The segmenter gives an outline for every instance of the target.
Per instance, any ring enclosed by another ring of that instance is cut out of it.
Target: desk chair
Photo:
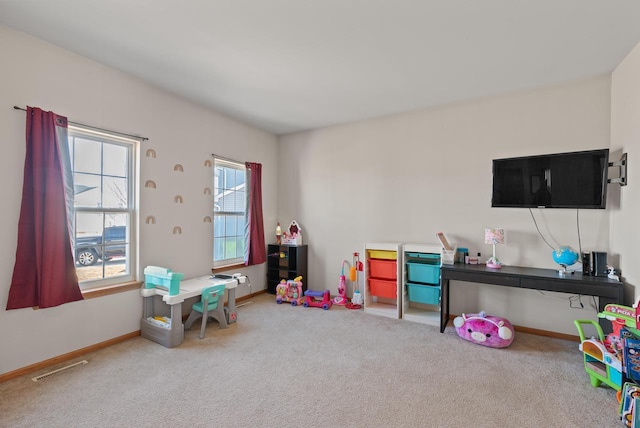
[[[225,284],[221,284],[206,288],[202,291],[201,300],[198,302],[192,305],[192,310],[185,324],[185,329],[188,330],[196,319],[202,317],[201,329],[199,339],[203,339],[206,326],[209,317],[216,319],[220,325],[221,328],[226,328],[228,327],[224,310],[224,302]]]

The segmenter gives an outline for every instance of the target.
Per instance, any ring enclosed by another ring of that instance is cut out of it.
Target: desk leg
[[[143,319],[147,319],[149,316],[153,316],[154,312],[153,296],[148,296],[150,297],[143,297]]]
[[[441,279],[441,299],[440,306],[441,304],[440,313],[440,331],[442,334],[445,330],[449,317],[449,279]]]
[[[228,324],[235,323],[237,319],[236,295],[236,288],[230,288],[228,291],[228,299],[226,311],[227,321]]]
[[[184,333],[184,326],[182,320],[182,302],[175,304],[171,305],[171,326],[170,331],[171,329],[172,334],[183,337]],[[180,339],[178,344],[182,343],[183,339]]]

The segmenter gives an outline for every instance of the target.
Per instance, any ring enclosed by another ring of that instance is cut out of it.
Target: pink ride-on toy
[[[286,280],[286,282],[283,278],[276,288],[276,303],[280,304],[284,302],[290,302],[292,306],[296,306],[302,304],[304,298],[303,294],[301,276],[299,276],[292,280]]]
[[[307,290],[304,293],[305,296],[304,307],[320,307],[326,310],[330,309],[332,305],[332,301],[330,295],[330,290],[319,291]]]

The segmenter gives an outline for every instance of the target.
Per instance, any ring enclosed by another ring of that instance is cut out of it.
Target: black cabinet
[[[272,294],[276,294],[276,288],[282,279],[289,280],[302,275],[303,290],[307,290],[307,245],[281,245],[269,244],[267,256],[267,291]]]

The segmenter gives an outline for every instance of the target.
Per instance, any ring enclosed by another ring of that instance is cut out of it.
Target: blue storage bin
[[[407,288],[409,300],[413,302],[434,305],[438,305],[440,301],[440,287],[436,286],[421,284],[417,284],[409,282],[407,284]]]
[[[439,254],[427,253],[422,253],[408,252],[405,254],[409,257],[421,259],[421,261],[428,262],[439,263],[440,261],[440,256]]]
[[[408,281],[432,284],[439,284],[440,278],[440,267],[438,264],[426,263],[415,261],[409,261],[406,263],[407,267],[407,273]]]

